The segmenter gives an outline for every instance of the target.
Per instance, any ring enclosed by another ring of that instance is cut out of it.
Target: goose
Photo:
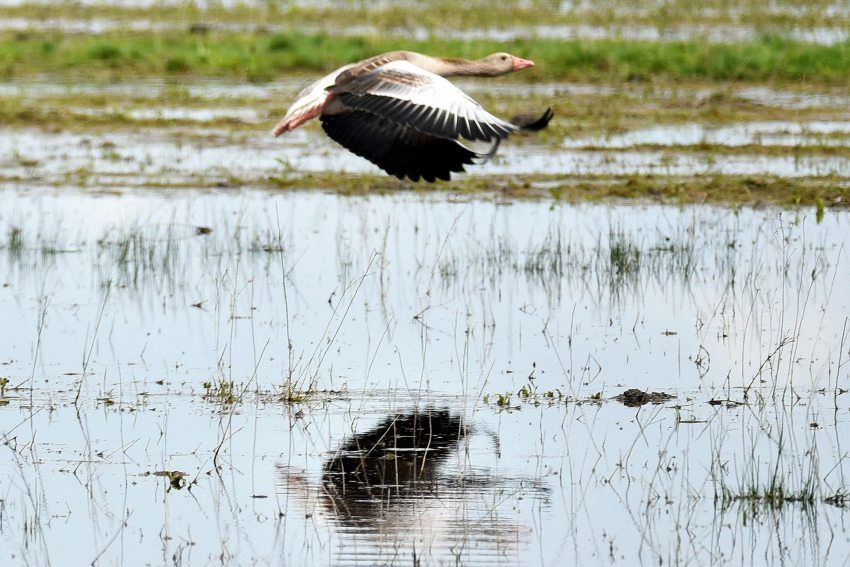
[[[544,128],[551,118],[551,108],[539,118],[524,115],[515,118],[516,123],[501,120],[445,78],[456,76],[498,76],[535,66],[532,61],[500,51],[478,60],[433,57],[410,51],[392,51],[341,67],[304,89],[272,131],[276,138],[318,117],[326,134],[349,151],[368,160],[391,175],[416,181],[449,180],[452,172],[464,172],[464,166],[485,161],[495,154],[501,140],[520,130],[532,131]],[[482,143],[490,144],[485,151],[475,151]]]

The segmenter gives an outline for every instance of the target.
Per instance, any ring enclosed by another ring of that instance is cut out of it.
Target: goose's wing
[[[391,62],[401,60],[409,60],[417,55],[412,52],[399,50],[380,54],[368,58],[348,66],[348,68],[343,70],[336,78],[336,82],[340,84],[349,81],[366,73],[370,72]]]
[[[404,60],[392,61],[360,75],[339,80],[327,89],[342,105],[351,109],[368,112],[393,122],[413,128],[426,135],[449,139],[461,137],[471,140],[489,141],[503,138],[518,130],[516,126],[489,113],[478,103],[446,79]]]
[[[401,179],[407,177],[414,181],[421,179],[432,182],[436,179],[449,180],[451,172],[463,172],[465,166],[492,155],[498,146],[498,137],[493,143],[489,152],[482,154],[469,149],[456,140],[427,134],[384,117],[365,111],[354,110],[332,114],[321,114],[320,119],[324,130],[328,136],[354,153],[370,161],[388,173]]]

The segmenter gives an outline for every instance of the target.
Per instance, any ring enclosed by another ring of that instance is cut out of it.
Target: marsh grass
[[[640,272],[641,266],[642,253],[635,242],[627,237],[623,231],[615,229],[609,234],[608,243],[609,273],[608,278],[613,288],[619,288],[624,286]]]
[[[67,243],[61,235],[62,230],[61,226],[49,227],[24,228],[15,224],[9,224],[4,238],[0,239],[0,251],[5,252],[11,265],[27,270],[35,269],[40,266],[51,265],[56,255],[78,252],[77,246]]]
[[[199,124],[219,127],[218,139],[256,132],[257,124],[243,117],[249,113],[273,123],[284,109],[286,100],[295,95],[300,85],[309,83],[316,75],[293,76],[286,74],[243,94],[236,89],[229,93],[227,79],[212,81],[210,92],[203,90],[204,80],[194,86],[197,92],[188,89],[181,78],[166,79],[163,85],[159,77],[131,79],[127,82],[97,81],[78,92],[61,77],[39,78],[24,83],[21,93],[12,92],[0,97],[0,121],[8,126],[62,127],[91,132],[126,125],[157,127],[181,126],[181,138],[197,138],[208,142],[208,132],[196,130]],[[753,100],[740,95],[738,91],[752,85],[681,82],[648,84],[599,85],[598,92],[588,93],[569,84],[550,84],[548,89],[527,91],[523,85],[508,85],[496,92],[488,91],[484,82],[464,81],[459,84],[486,107],[505,117],[555,105],[556,119],[539,135],[514,137],[512,143],[542,143],[549,147],[585,137],[605,137],[633,129],[680,123],[735,124],[750,121],[845,121],[849,118],[843,105],[812,104],[790,110],[780,97],[774,101],[768,96]],[[795,152],[804,155],[818,151],[837,153],[846,145],[846,132],[807,135],[807,143],[795,148],[763,144],[748,146],[747,151],[768,154]],[[165,118],[149,111],[153,105],[166,110],[170,108],[209,110],[209,115],[202,121],[174,115]],[[823,95],[838,90],[803,83],[791,85],[785,93],[801,97]],[[713,144],[682,146],[683,151],[730,152],[728,146]],[[215,112],[222,107],[239,111],[236,116]],[[62,86],[66,92],[59,94],[52,91],[53,86]],[[590,140],[582,149],[594,150]],[[283,180],[289,172],[282,163]],[[19,161],[29,159],[18,154]]]
[[[564,275],[564,271],[568,266],[572,250],[571,244],[565,241],[560,230],[550,230],[538,246],[530,248],[526,253],[522,268],[524,272],[530,276],[544,278],[548,277],[559,278]],[[516,253],[514,251],[509,254],[503,253],[495,257],[499,262],[505,256],[507,260]],[[501,248],[507,249],[506,242]],[[519,266],[514,263],[515,269]]]
[[[178,246],[179,241],[174,225],[170,224],[160,231],[160,227],[154,227],[152,231],[144,230],[138,227],[132,227],[125,231],[118,231],[105,235],[97,241],[97,246],[109,261],[100,264],[108,274],[114,272],[114,277],[106,276],[104,278],[113,281],[119,286],[137,288],[151,285],[157,288],[174,289],[180,269],[181,255]]]
[[[348,2],[331,2],[314,5],[280,2],[202,3],[183,1],[166,4],[134,5],[101,3],[79,6],[67,1],[49,5],[38,2],[4,5],[0,13],[12,17],[40,20],[50,18],[101,18],[123,22],[143,21],[162,22],[184,26],[187,32],[202,35],[207,34],[223,25],[239,23],[252,26],[259,31],[266,30],[268,25],[296,24],[310,27],[343,28],[353,22],[368,22],[378,29],[423,29],[429,32],[448,28],[453,30],[486,29],[496,26],[573,25],[611,26],[643,25],[663,30],[679,25],[713,26],[718,25],[750,25],[762,28],[769,26],[781,30],[793,25],[806,27],[835,25],[838,16],[827,1],[810,0],[794,3],[795,10],[788,10],[784,2],[712,0],[695,5],[687,0],[673,0],[643,6],[626,0],[604,0],[591,5],[575,4],[568,9],[558,9],[561,4],[547,0],[533,0],[517,4],[498,5],[480,0],[460,4],[446,0],[431,0],[421,4],[406,4],[403,11],[391,5]]]
[[[23,252],[24,247],[21,228],[12,225],[9,229],[7,242],[5,248],[11,259],[15,260],[19,260]]]
[[[203,399],[225,406],[234,404],[242,400],[243,390],[237,387],[233,381],[221,380],[207,381],[202,384],[204,390]]]
[[[450,246],[439,263],[439,272],[444,286],[452,285],[458,278],[469,277],[470,272],[461,267],[475,267],[472,273],[479,274],[486,281],[493,282],[519,275],[531,281],[541,282],[545,288],[556,296],[564,281],[574,282],[583,281],[585,285],[608,290],[614,298],[622,293],[637,294],[649,281],[686,283],[691,279],[714,268],[712,262],[719,257],[722,261],[717,266],[717,275],[732,279],[740,259],[730,255],[735,250],[710,241],[694,230],[695,224],[674,233],[666,234],[660,232],[651,236],[612,224],[606,236],[598,238],[594,243],[580,242],[564,233],[560,226],[549,226],[539,241],[519,246],[514,242],[498,237],[479,246],[463,248],[455,245]],[[704,250],[716,250],[710,258]]]
[[[581,403],[582,400],[573,398],[563,393],[560,388],[548,389],[540,389],[534,378],[533,369],[527,382],[514,392],[510,392],[490,394],[485,394],[482,399],[483,403],[492,407],[499,411],[506,410],[518,410],[525,406],[531,407],[565,405],[569,403]]]
[[[712,463],[712,468],[718,484],[715,494],[715,505],[724,511],[737,504],[742,506],[741,511],[754,515],[764,510],[776,510],[793,503],[807,509],[826,501],[818,464],[820,459],[815,440],[812,436],[802,451],[800,447],[791,446],[790,433],[786,429],[788,424],[770,419],[763,410],[745,418],[746,422],[759,423],[749,432],[742,432],[742,462],[735,462],[731,467],[720,446],[715,446]]]
[[[285,249],[284,240],[282,234],[271,229],[266,229],[252,236],[249,247],[249,251],[253,253],[278,254],[283,253]]]
[[[9,383],[9,378],[5,376],[0,376],[0,406],[4,406],[9,404],[9,400],[6,397],[6,390]]]
[[[410,49],[427,53],[448,53],[464,57],[479,57],[501,49],[504,42],[482,39],[462,40],[431,38],[427,40],[394,39],[375,36],[340,37],[329,33],[312,33],[293,29],[278,34],[214,33],[203,36],[175,32],[122,34],[111,33],[95,36],[34,32],[20,36],[0,35],[0,74],[10,77],[21,77],[49,73],[122,78],[167,75],[186,75],[237,78],[252,81],[267,81],[291,72],[326,72],[347,63],[379,53],[399,49]],[[582,40],[523,39],[515,42],[514,49],[535,60],[539,67],[534,74],[534,80],[605,81],[705,80],[710,81],[803,81],[827,85],[844,83],[850,71],[850,48],[848,44],[818,45],[768,35],[758,39],[737,43],[717,44],[701,41],[662,42],[616,39]]]

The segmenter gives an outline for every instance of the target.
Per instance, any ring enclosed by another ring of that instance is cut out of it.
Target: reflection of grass
[[[130,77],[178,74],[231,77],[260,81],[296,71],[321,72],[381,52],[400,49],[468,57],[478,57],[504,48],[504,42],[484,39],[463,40],[432,38],[425,40],[371,36],[340,37],[333,34],[293,31],[279,34],[213,33],[201,36],[178,32],[109,33],[97,36],[34,32],[21,36],[7,36],[0,38],[0,72],[9,76],[25,76],[49,72]],[[553,79],[583,81],[646,81],[662,79],[691,80],[805,81],[811,84],[844,84],[850,72],[850,43],[819,45],[770,36],[738,43],[716,44],[699,40],[668,42],[616,39],[582,40],[537,39],[516,41],[512,49],[535,60],[539,65],[534,71],[520,76],[528,80]]]
[[[278,254],[285,250],[282,233],[269,229],[256,234],[253,238],[250,244],[249,250],[254,253]]]

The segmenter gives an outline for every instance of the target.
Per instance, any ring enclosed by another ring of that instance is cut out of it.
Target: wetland
[[[122,564],[429,565],[848,564],[850,390],[850,90],[849,11],[837,2],[708,2],[698,11],[688,2],[523,2],[514,10],[467,2],[449,27],[438,25],[449,4],[438,0],[427,5],[393,2],[274,3],[0,2],[0,553],[3,565]],[[371,53],[399,48],[474,57],[504,47],[536,60],[537,68],[509,80],[457,82],[500,117],[552,107],[556,115],[547,131],[508,139],[496,158],[449,182],[428,185],[397,181],[335,145],[314,124],[277,140],[269,132],[299,88],[321,72]]]

